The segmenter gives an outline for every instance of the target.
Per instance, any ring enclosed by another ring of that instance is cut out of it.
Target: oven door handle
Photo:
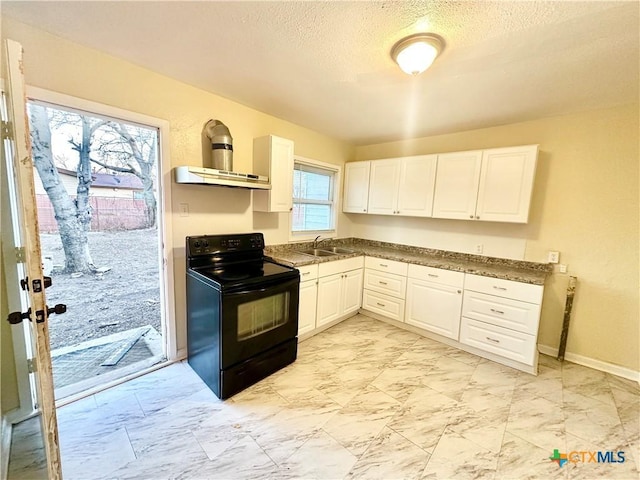
[[[299,277],[285,282],[274,282],[261,288],[250,288],[237,291],[226,292],[226,296],[234,296],[252,294],[257,294],[266,292],[270,290],[276,289],[280,291],[285,291],[295,285],[299,284]]]

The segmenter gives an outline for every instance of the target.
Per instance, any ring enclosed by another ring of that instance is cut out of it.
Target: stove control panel
[[[187,237],[186,240],[187,256],[190,257],[201,255],[209,255],[228,252],[249,252],[264,249],[264,238],[262,233],[251,233],[249,234],[208,235]]]

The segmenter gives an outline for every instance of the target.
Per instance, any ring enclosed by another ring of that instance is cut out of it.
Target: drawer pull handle
[[[500,343],[500,341],[487,336],[488,337],[484,337],[489,341],[490,341],[494,343]]]
[[[384,268],[388,267],[388,264],[384,264],[380,263],[379,266],[382,267],[386,267]]]
[[[379,284],[383,285],[387,285],[387,282],[379,281]]]
[[[381,306],[379,307],[384,307],[387,305],[377,302],[376,301],[376,305]]]
[[[491,308],[491,310],[490,308],[491,312],[499,314],[505,314],[503,313],[505,312],[501,311]]]
[[[430,274],[426,274],[430,277],[437,278],[439,277],[439,275],[428,273]]]
[[[312,272],[303,272],[302,275],[308,275]]]
[[[508,288],[496,286],[494,284],[493,288],[499,290],[506,291],[507,289]]]

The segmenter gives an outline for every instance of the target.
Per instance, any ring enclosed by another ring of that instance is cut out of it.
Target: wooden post
[[[563,323],[557,359],[563,361],[564,359],[568,334],[570,319],[577,281],[577,277],[573,276],[570,276],[567,288],[567,292],[565,306]]]

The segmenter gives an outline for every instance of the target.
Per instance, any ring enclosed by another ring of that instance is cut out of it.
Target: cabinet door
[[[422,155],[424,156],[406,157],[401,159],[400,176],[399,180],[397,210],[399,215],[409,216],[428,217],[432,215],[433,200],[435,181],[437,155]]]
[[[433,206],[433,217],[438,218],[461,219],[475,219],[476,204],[482,157],[482,151],[470,151],[438,155]]]
[[[299,296],[298,334],[299,336],[314,330],[316,323],[316,311],[317,289],[317,280],[313,280],[300,283]]]
[[[345,171],[343,212],[352,213],[367,213],[369,189],[370,161],[354,162],[345,164]]]
[[[400,159],[389,159],[387,160],[377,160],[371,161],[370,181],[369,185],[368,208],[368,213],[373,214],[380,214],[391,215],[396,214],[397,206],[397,191],[400,174]]]
[[[405,314],[405,322],[412,325],[425,329],[457,341],[459,336],[460,320],[462,300],[462,292],[460,288],[412,279],[408,280],[408,290]]]
[[[263,137],[254,139],[254,173],[261,175],[268,175],[271,186],[270,190],[253,190],[253,202],[255,211],[274,212],[290,212],[293,205],[293,180],[294,158],[294,141],[271,135]]]
[[[479,220],[524,223],[528,221],[529,210],[537,159],[538,145],[485,150],[483,154],[476,212],[476,216]]]
[[[342,314],[341,291],[343,282],[342,273],[329,276],[318,279],[317,309],[316,322],[317,327],[328,323],[339,318]]]
[[[342,296],[342,314],[345,315],[350,313],[354,313],[361,307],[362,301],[363,275],[363,269],[359,269],[346,272],[343,277]]]

